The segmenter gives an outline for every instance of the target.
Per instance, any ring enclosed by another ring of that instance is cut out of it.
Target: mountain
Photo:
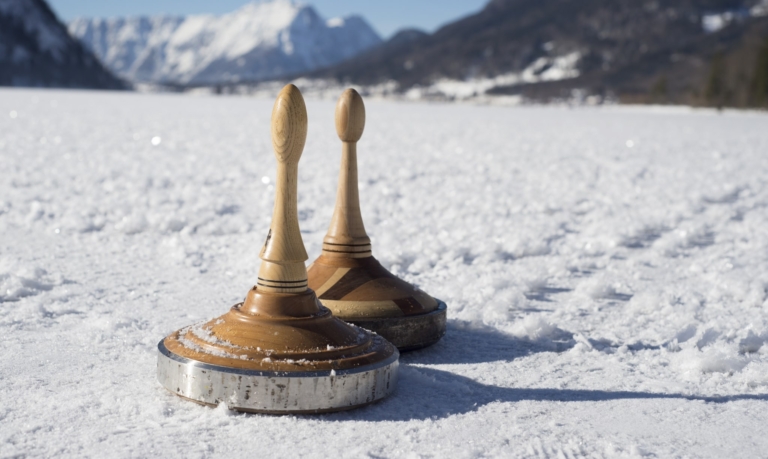
[[[105,69],[97,59],[76,40],[69,35],[67,30],[43,0],[0,0],[0,86],[29,86],[116,89],[124,88],[125,84]]]
[[[641,102],[654,100],[663,93],[663,101],[687,103],[704,102],[713,60],[720,52],[725,60],[721,67],[730,68],[728,55],[739,54],[746,82],[757,77],[762,43],[768,38],[763,25],[768,19],[768,1],[761,0],[492,0],[480,12],[444,26],[432,34],[417,37],[405,45],[390,42],[337,65],[310,73],[313,78],[328,78],[361,85],[374,85],[394,81],[402,91],[425,97],[465,98],[488,94],[520,95],[537,99],[569,98],[576,93]]]
[[[170,83],[188,85],[201,85],[231,82],[266,80],[309,71],[335,64],[381,43],[381,39],[362,17],[355,16],[325,20],[320,17],[313,7],[286,0],[250,3],[231,13],[220,16],[202,15],[183,17],[147,17],[104,19],[76,19],[69,24],[70,33],[81,40],[98,56],[105,65],[122,77],[135,82]]]

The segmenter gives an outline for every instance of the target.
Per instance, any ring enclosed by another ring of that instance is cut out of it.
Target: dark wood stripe
[[[409,297],[393,300],[392,300],[401,310],[406,315],[408,315],[417,312],[421,312],[423,309],[422,305],[413,297]]]
[[[365,271],[361,270],[352,269],[343,276],[329,289],[321,295],[320,299],[333,300],[342,300],[347,295],[368,282],[372,279]]]
[[[340,246],[359,247],[364,247],[373,245],[371,243],[361,244],[339,244],[333,243],[323,242],[324,245]]]
[[[370,253],[371,249],[364,250],[360,251],[355,251],[349,250],[345,251],[339,250],[330,250],[325,248],[321,249],[326,252],[337,253],[346,253],[355,254]]]
[[[258,278],[256,278],[260,281],[275,283],[282,283],[286,284],[297,283],[306,283],[309,282],[305,279],[306,280],[292,281],[281,281]]]
[[[275,286],[279,286],[292,287],[297,286],[308,285],[308,281],[300,284],[292,283],[281,283],[269,281],[258,281],[257,284],[262,285],[267,285],[267,284]]]
[[[267,287],[274,288],[281,288],[290,289],[307,288],[309,284],[279,284],[267,283],[257,282],[257,286]]]

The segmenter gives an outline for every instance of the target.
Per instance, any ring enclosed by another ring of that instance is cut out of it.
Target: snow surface
[[[101,60],[105,65],[122,77],[135,82],[213,83],[261,80],[306,72],[344,60],[380,43],[381,39],[365,20],[357,16],[324,21],[311,6],[287,0],[273,0],[264,2],[251,2],[231,13],[223,15],[197,15],[185,17],[139,17],[104,19],[79,18],[69,24],[70,33],[84,42]]]
[[[402,356],[400,387],[390,399],[360,410],[320,416],[278,417],[239,414],[198,406],[166,392],[155,380],[156,343],[169,332],[221,314],[243,297],[254,281],[272,209],[275,165],[269,137],[270,99],[2,89],[0,93],[0,423],[0,456],[120,457],[495,457],[765,457],[768,447],[768,199],[768,117],[761,113],[700,111],[681,108],[515,108],[367,101],[368,124],[359,148],[362,211],[378,257],[386,267],[449,304],[448,335],[434,347]],[[311,258],[317,256],[332,213],[340,148],[333,125],[333,101],[308,101],[311,129],[300,167],[299,210],[304,239]]]

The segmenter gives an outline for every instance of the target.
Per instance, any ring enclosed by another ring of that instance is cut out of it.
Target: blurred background
[[[339,87],[354,85],[363,95],[399,99],[459,101],[506,104],[567,102],[577,104],[625,103],[768,108],[768,0],[478,0],[361,2],[348,0],[317,0],[299,3],[288,0],[154,1],[110,2],[91,0],[0,0],[0,85],[252,95],[273,94],[287,81],[298,81],[306,95],[338,94]]]

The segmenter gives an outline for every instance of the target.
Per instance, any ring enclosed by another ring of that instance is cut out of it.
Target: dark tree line
[[[721,108],[726,106],[741,107],[768,108],[768,37],[756,46],[745,46],[730,53],[716,52],[711,59],[701,101],[705,105]]]

